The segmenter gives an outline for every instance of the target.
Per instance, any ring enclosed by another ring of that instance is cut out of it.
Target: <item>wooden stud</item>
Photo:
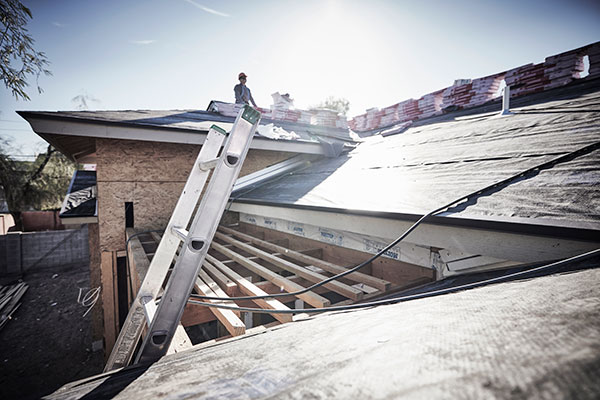
[[[222,254],[236,261],[252,272],[253,272],[279,286],[284,290],[291,292],[299,291],[305,288],[289,280],[261,265],[253,261],[249,260],[245,257],[213,241],[211,247]],[[297,297],[302,299],[306,302],[314,307],[321,308],[325,307],[331,304],[329,300],[313,292],[308,292],[303,294],[297,295]]]
[[[209,254],[205,256],[213,265],[219,269],[236,283],[241,292],[249,296],[265,296],[269,294],[260,289],[250,282],[242,277],[234,271]],[[290,309],[276,299],[256,299],[252,301],[265,310],[271,309],[282,310]],[[290,322],[292,321],[292,314],[271,314],[274,318],[283,323]]]
[[[108,357],[114,345],[116,338],[114,293],[113,268],[113,256],[112,252],[101,252],[101,271],[102,293],[102,299],[104,326],[105,356]]]
[[[138,283],[134,288],[135,292],[133,296],[137,295],[137,291],[139,290],[139,286],[144,279],[150,264],[149,259],[140,241],[138,236],[132,238],[136,231],[132,228],[126,228],[126,235],[129,242],[127,253],[128,261],[130,268],[135,274],[135,279],[131,280]]]
[[[313,283],[320,282],[328,278],[327,276],[317,273],[281,258],[241,242],[233,238],[222,233],[216,232],[215,237],[227,242],[249,253],[254,254],[258,257],[275,265],[283,269],[293,273]],[[333,281],[322,285],[325,287],[348,298],[357,301],[363,298],[363,291],[340,282]]]
[[[254,244],[261,246],[271,251],[279,252],[292,259],[311,265],[322,268],[324,270],[334,274],[338,274],[347,271],[346,268],[289,249],[258,239],[246,234],[228,228],[218,227],[221,231],[249,241]],[[391,283],[387,281],[359,272],[354,272],[345,276],[345,278],[352,280],[358,283],[363,283],[385,292],[390,288]]]
[[[209,309],[225,327],[232,336],[237,336],[245,334],[245,325],[232,310],[213,308]],[[195,291],[204,296],[219,297],[210,287],[206,282],[199,278],[197,278],[194,287]],[[230,301],[224,302],[213,300],[205,300],[206,302],[215,303],[221,303],[230,305],[234,305],[236,304]]]
[[[227,295],[232,296],[236,293],[237,288],[237,284],[230,279],[217,268],[210,263],[207,259],[208,255],[207,256],[203,263],[203,269],[217,282],[220,287],[224,288]]]

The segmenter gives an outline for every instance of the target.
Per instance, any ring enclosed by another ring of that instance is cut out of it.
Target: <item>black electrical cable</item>
[[[481,286],[497,283],[553,268],[558,267],[573,262],[580,261],[600,255],[600,248],[592,251],[556,262],[527,270],[514,273],[481,281],[439,290],[394,298],[341,306],[334,306],[321,308],[277,310],[234,306],[224,304],[204,302],[190,299],[189,303],[200,305],[212,308],[219,308],[240,311],[270,314],[285,314],[316,313],[353,310],[371,307],[381,305],[387,305],[446,294],[453,292],[475,288]],[[191,295],[196,299],[203,296]],[[230,299],[218,298],[222,301]]]
[[[559,163],[566,162],[600,148],[600,141],[599,141],[553,159],[520,172],[500,181],[461,197],[431,211],[420,218],[408,229],[399,237],[367,260],[346,271],[323,280],[296,292],[290,292],[257,296],[247,296],[229,297],[228,300],[252,300],[291,296],[295,296],[306,293],[318,287],[357,271],[378,258],[409,235],[414,230],[426,219],[432,216],[448,209],[452,206],[482,195],[487,192],[505,185],[517,179],[522,178],[531,173],[539,173],[541,170],[550,168]],[[210,296],[200,296],[194,295],[195,298],[206,300],[224,300],[220,297]]]

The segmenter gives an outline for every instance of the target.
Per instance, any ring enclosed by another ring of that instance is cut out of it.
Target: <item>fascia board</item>
[[[198,123],[198,130],[192,130],[173,127],[126,126],[122,123],[100,123],[96,121],[86,122],[74,120],[53,118],[45,118],[41,116],[29,114],[25,117],[35,132],[42,137],[53,134],[58,135],[97,138],[103,138],[148,141],[202,145],[206,139],[207,133],[210,127],[215,124],[226,130],[230,130],[233,124],[224,122],[203,121]],[[275,140],[256,137],[251,142],[250,148],[255,149],[324,155],[325,152],[321,144],[316,142]]]

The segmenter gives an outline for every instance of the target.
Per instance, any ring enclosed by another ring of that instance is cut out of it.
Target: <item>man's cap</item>
[[[245,78],[248,76],[243,72],[242,72],[238,75],[238,79]]]

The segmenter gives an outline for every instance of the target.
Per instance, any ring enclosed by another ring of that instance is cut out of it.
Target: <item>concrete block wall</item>
[[[16,232],[0,236],[0,275],[19,275],[23,273],[45,269],[58,269],[77,264],[87,265],[89,261],[88,234],[87,224],[80,229],[73,229],[57,231],[31,232]]]
[[[366,113],[354,117],[348,123],[349,128],[356,131],[367,131],[416,120],[440,114],[446,111],[473,107],[482,105],[502,95],[499,91],[503,80],[506,85],[511,87],[511,97],[521,96],[563,86],[581,78],[584,70],[584,56],[589,58],[589,74],[585,79],[592,79],[600,76],[600,41],[586,46],[555,55],[547,57],[544,62],[537,64],[528,64],[488,76],[475,79],[467,83],[460,82],[455,85],[427,94],[416,100],[411,99],[386,107],[381,110],[375,108],[369,109]]]

